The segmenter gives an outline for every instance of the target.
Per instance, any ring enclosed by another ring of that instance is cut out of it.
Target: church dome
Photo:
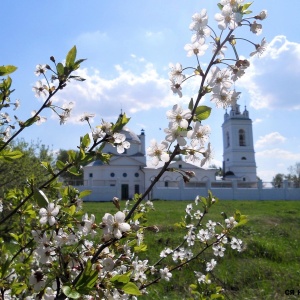
[[[126,138],[127,141],[131,143],[141,144],[141,141],[137,135],[131,130],[127,127],[123,127],[123,128],[120,132],[120,133],[125,134]]]

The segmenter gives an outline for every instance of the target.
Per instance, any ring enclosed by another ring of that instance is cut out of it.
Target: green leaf
[[[10,150],[5,149],[0,152],[0,160],[2,159],[9,162],[12,162],[13,160],[21,158],[23,155],[23,153],[21,151],[17,150],[12,151]]]
[[[44,162],[46,161],[42,162],[41,161],[41,165],[50,173],[48,174],[54,175],[55,175],[55,174],[50,163],[48,162]]]
[[[125,283],[125,284],[129,282],[130,281],[130,277],[126,275],[116,275],[109,280],[112,282],[114,282]]]
[[[12,73],[18,68],[12,65],[7,65],[5,66],[0,66],[0,76],[4,76]]]
[[[77,176],[81,175],[81,173],[79,172],[77,167],[74,166],[68,169],[68,171],[69,173],[74,175]]]
[[[250,14],[254,11],[249,10],[245,10],[244,12],[243,10],[243,14]]]
[[[79,195],[79,198],[83,198],[91,194],[92,191],[90,190],[83,190],[85,191],[81,191]]]
[[[62,289],[64,294],[68,297],[72,299],[79,299],[81,297],[80,293],[79,293],[75,290],[71,288],[73,287],[67,286],[63,286]]]
[[[117,132],[119,131],[129,122],[130,118],[127,118],[125,113],[121,114],[123,115],[120,115],[116,123],[112,126],[113,132]]]
[[[242,215],[240,211],[238,210],[236,210],[234,214],[234,218],[237,223],[238,221],[238,225],[235,226],[235,227],[243,225],[247,223],[248,221],[248,219],[246,215]]]
[[[143,294],[141,292],[138,288],[134,283],[130,282],[127,283],[127,284],[123,286],[122,290],[127,294],[138,296]]]
[[[92,269],[92,264],[90,260],[88,260],[84,270],[80,276],[80,277],[78,281],[75,286],[77,291],[83,293],[88,293],[90,290],[95,289],[95,284],[98,278],[98,271]]]
[[[252,4],[254,2],[248,2],[250,3],[245,3],[242,7],[242,12],[243,12],[249,8]]]
[[[25,283],[21,283],[15,282],[11,284],[10,287],[11,290],[13,295],[18,295],[23,292],[23,291],[28,289],[27,285]]]
[[[219,3],[217,5],[220,10],[224,9],[223,8],[223,5]]]
[[[112,156],[112,154],[104,153],[97,153],[96,157],[98,157],[96,158],[100,160],[104,163],[107,164],[109,163]]]
[[[78,60],[74,63],[73,70],[77,70],[80,66],[81,63],[87,59],[80,59]],[[84,80],[86,79],[81,78]]]
[[[68,158],[70,163],[74,162],[76,159],[76,152],[74,150],[70,150],[66,153],[68,153]]]
[[[81,138],[81,146],[80,144],[81,148],[82,148],[84,149],[88,147],[91,141],[89,134],[86,134],[85,136]]]
[[[186,228],[186,223],[183,221],[179,222],[178,222],[173,225],[180,228]]]
[[[71,206],[66,210],[64,211],[67,213],[71,216],[73,216],[76,211],[76,207],[77,206],[73,205]]]
[[[201,121],[206,119],[210,116],[211,110],[211,108],[207,106],[202,105],[204,106],[199,106],[197,107],[195,112],[195,116],[198,121]]]
[[[66,165],[66,164],[59,160],[56,162],[56,167],[60,170],[62,170]]]
[[[77,51],[76,46],[73,46],[71,50],[68,53],[66,57],[66,67],[71,68],[73,71],[73,67],[75,62]]]
[[[32,117],[28,119],[28,120],[21,124],[22,127],[28,127],[35,123],[37,120],[37,118],[36,117]]]
[[[44,208],[48,206],[49,202],[47,197],[44,193],[44,192],[38,189],[36,189],[34,190],[34,194],[33,196],[40,208]]]
[[[64,75],[64,67],[62,63],[58,63],[56,66],[58,76],[60,76]]]
[[[12,233],[9,233],[10,236],[18,243],[19,243],[19,241],[22,237],[22,233],[20,236],[16,234]]]
[[[146,244],[142,244],[138,246],[136,246],[135,245],[134,250],[136,253],[143,252],[147,251],[147,245]]]
[[[7,80],[6,78],[3,82],[3,85],[6,90],[9,90],[11,86],[12,82],[12,80],[8,75]]]

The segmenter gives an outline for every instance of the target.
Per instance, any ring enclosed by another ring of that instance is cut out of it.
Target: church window
[[[93,177],[93,173],[89,173],[89,177],[92,178]]]
[[[242,157],[241,160],[246,160],[246,157]]]
[[[227,148],[230,147],[230,141],[229,132],[226,132],[226,146]]]
[[[135,173],[135,177],[139,177],[139,173]]]
[[[123,173],[123,177],[127,177],[127,173]]]
[[[114,175],[116,174],[112,172],[110,175],[112,177],[116,176]]]
[[[166,188],[167,187],[169,186],[169,182],[167,181],[166,180],[164,184]]]
[[[242,129],[240,129],[239,132],[239,146],[246,146],[245,135],[245,131]]]
[[[179,168],[182,168],[182,166],[183,165],[179,164]]]
[[[134,187],[135,191],[135,194],[139,194],[140,193],[140,189],[138,184],[137,183]]]

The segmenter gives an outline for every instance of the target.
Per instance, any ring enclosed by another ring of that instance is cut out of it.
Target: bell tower
[[[255,155],[253,143],[252,121],[249,117],[249,113],[245,107],[243,113],[240,112],[240,106],[235,103],[231,108],[230,114],[226,111],[224,117],[224,121],[222,125],[223,139],[223,176],[225,180],[235,180],[249,182],[257,182]]]

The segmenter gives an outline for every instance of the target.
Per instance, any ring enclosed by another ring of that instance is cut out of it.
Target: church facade
[[[154,178],[161,170],[162,166],[153,167],[152,165],[147,165],[145,143],[145,134],[143,130],[138,136],[133,131],[126,127],[120,132],[126,135],[126,139],[130,144],[130,148],[121,154],[117,153],[117,149],[108,143],[103,150],[106,153],[113,154],[109,164],[104,164],[100,161],[94,161],[83,168],[84,172],[84,188],[93,192],[85,199],[91,201],[111,201],[113,197],[117,197],[121,199],[131,199],[135,193],[143,193],[151,183]],[[178,170],[178,172],[165,172],[159,181],[155,186],[165,188],[166,192],[170,189],[178,189],[184,182],[182,174],[186,171],[192,171],[196,174],[189,183],[185,183],[185,186],[196,187],[202,182],[215,180],[215,169],[205,169],[186,162],[181,160],[171,162],[170,167]]]
[[[224,116],[224,122],[222,126],[223,136],[223,180],[217,180],[215,175],[217,170],[213,168],[204,169],[199,166],[180,160],[171,162],[170,167],[176,169],[176,172],[165,172],[156,185],[149,197],[152,198],[181,200],[193,198],[199,194],[199,190],[203,189],[207,190],[212,188],[213,186],[224,185],[224,182],[243,182],[256,184],[256,167],[253,143],[252,126],[252,122],[246,109],[241,113],[237,104],[231,110],[229,114],[226,112]],[[144,193],[155,177],[160,172],[162,165],[155,167],[147,163],[146,157],[145,134],[143,129],[139,135],[126,127],[120,132],[126,135],[126,139],[130,144],[130,148],[120,155],[115,148],[108,143],[102,151],[113,154],[109,164],[104,164],[100,161],[95,161],[84,167],[84,184],[79,189],[87,189],[93,192],[84,199],[88,201],[111,201],[114,196],[120,199],[131,199],[135,193]],[[185,182],[183,176],[186,171],[192,171],[196,174],[189,182]]]
[[[280,188],[265,187],[261,180],[257,180],[255,156],[253,141],[252,122],[246,107],[242,113],[238,104],[232,106],[229,112],[225,112],[222,126],[223,144],[223,175],[221,179],[215,177],[216,169],[205,169],[182,160],[172,161],[169,167],[177,172],[165,172],[158,182],[156,183],[148,196],[148,199],[179,200],[194,200],[197,195],[206,196],[209,190],[217,197],[223,200],[300,200],[300,189],[290,188],[287,182]],[[139,135],[125,127],[122,132],[130,144],[130,148],[120,155],[112,145],[107,144],[102,151],[113,154],[109,164],[104,164],[100,161],[95,161],[84,167],[84,178],[83,185],[75,186],[80,190],[91,190],[91,194],[83,199],[87,201],[110,201],[115,197],[126,200],[131,199],[136,193],[143,194],[164,165],[159,164],[156,168],[146,162],[146,136],[143,129]],[[182,175],[187,171],[192,171],[196,174],[189,182],[185,182]]]

